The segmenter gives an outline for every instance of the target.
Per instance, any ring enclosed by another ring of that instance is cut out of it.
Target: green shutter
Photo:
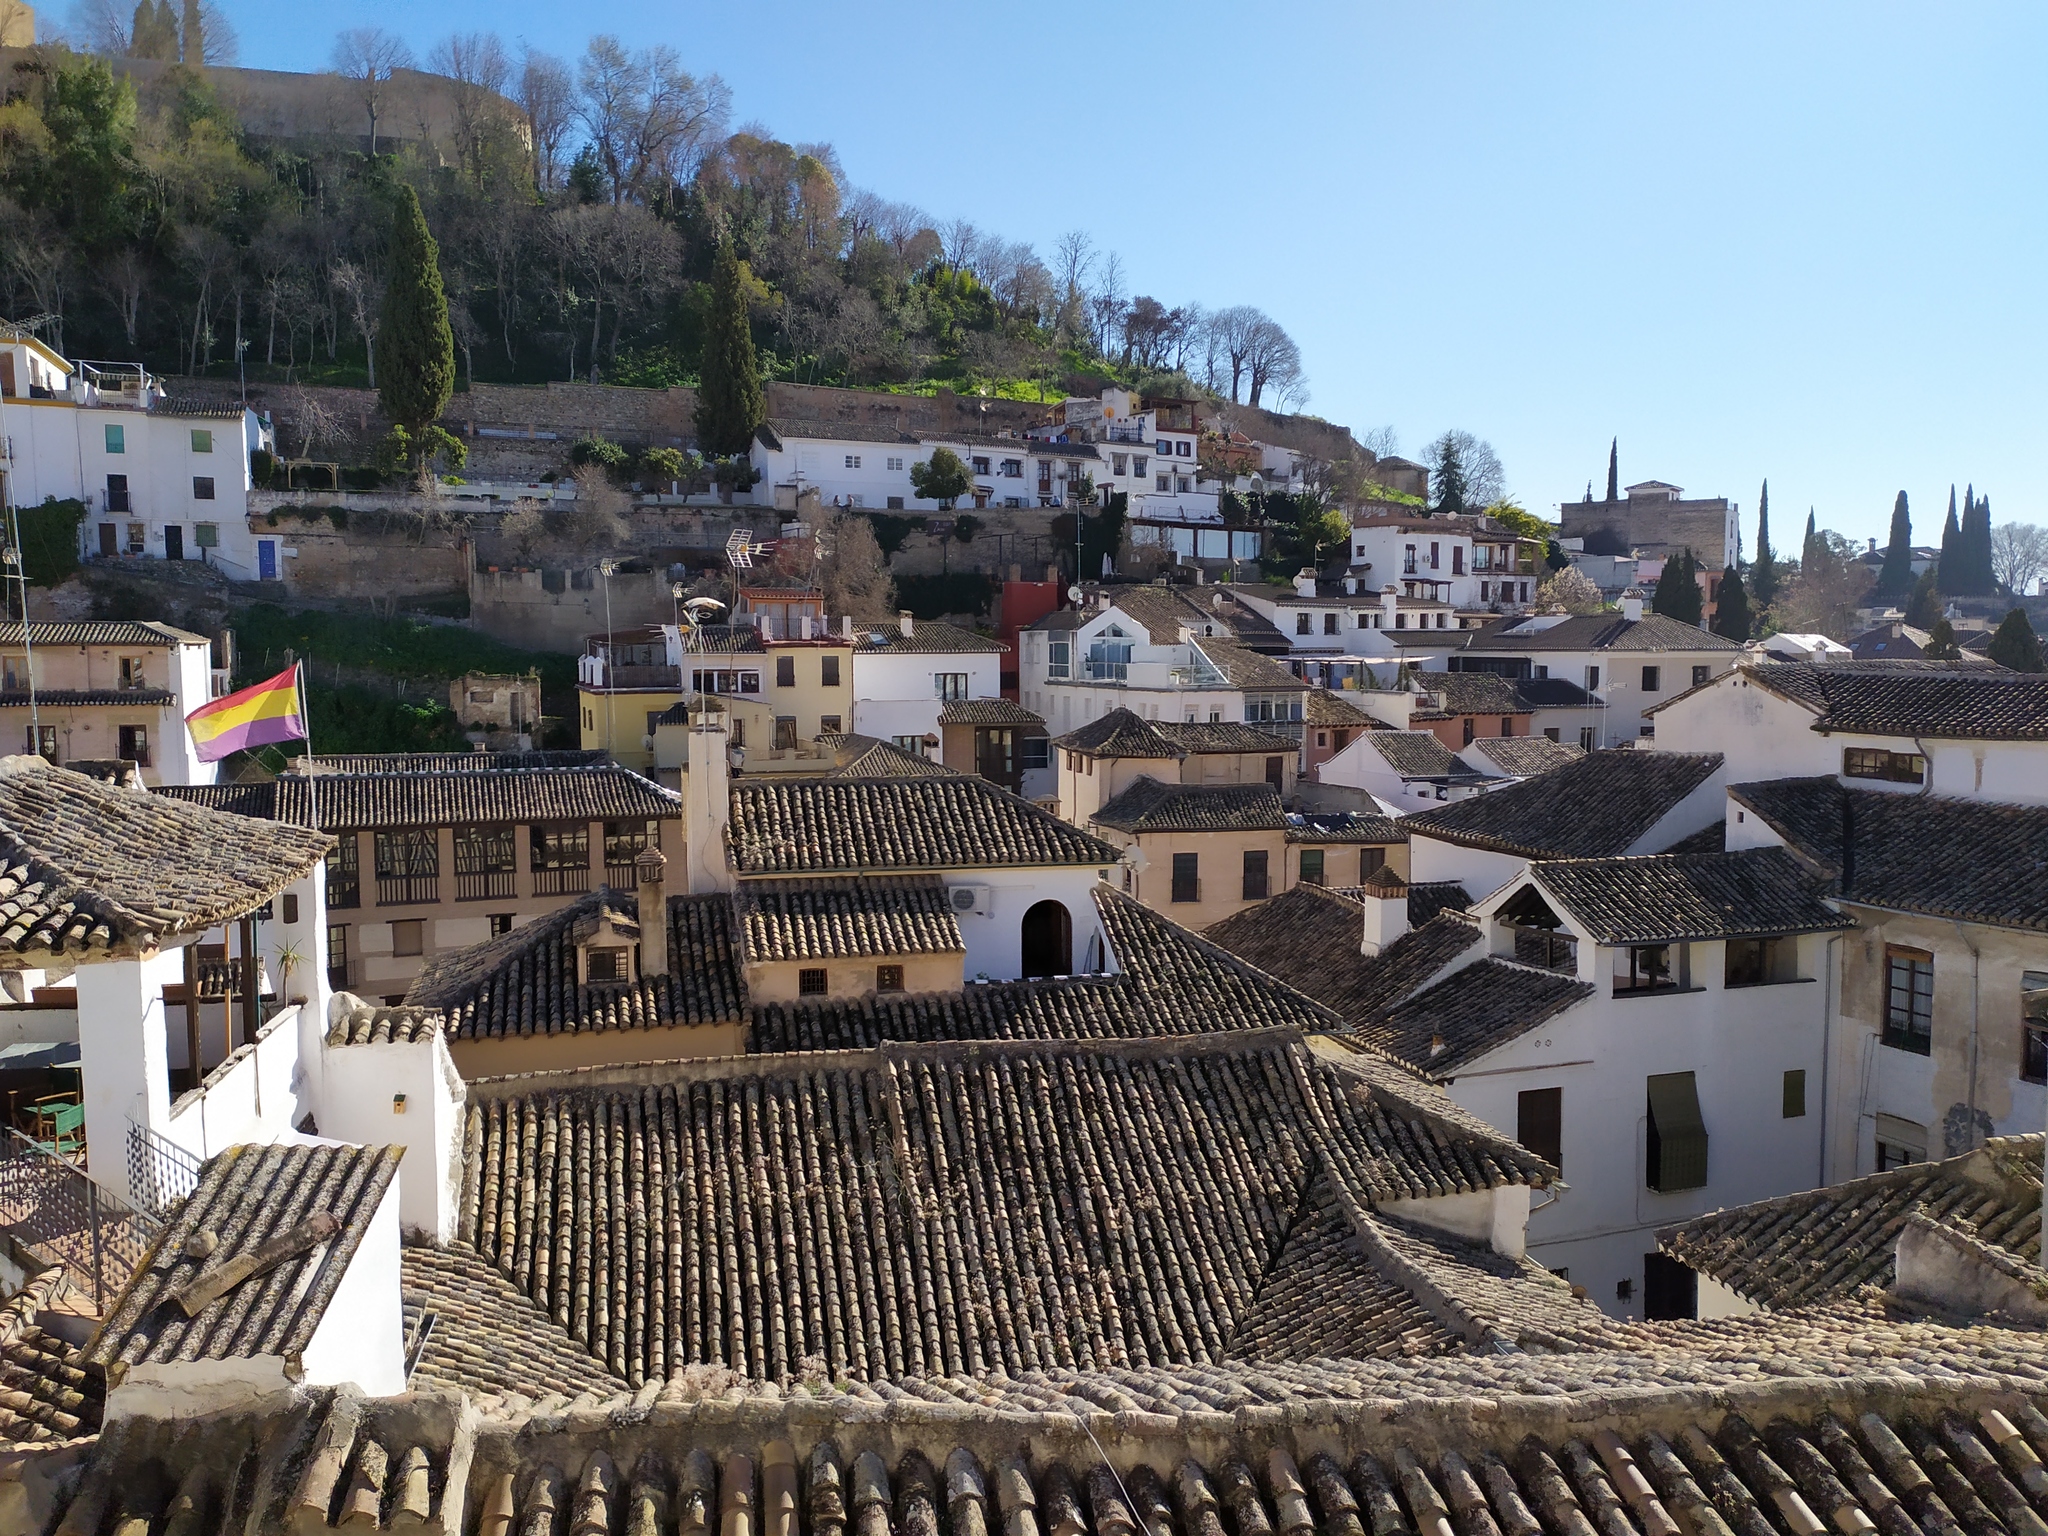
[[[1806,1074],[1804,1069],[1791,1069],[1783,1074],[1782,1118],[1800,1118],[1806,1114]]]
[[[1649,1106],[1649,1166],[1646,1177],[1650,1186],[1664,1193],[1705,1187],[1708,1174],[1708,1137],[1699,1106],[1693,1072],[1653,1075],[1647,1079]]]

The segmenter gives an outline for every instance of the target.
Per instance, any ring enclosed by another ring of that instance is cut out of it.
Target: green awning
[[[1693,1072],[1652,1075],[1647,1079],[1649,1111],[1647,1184],[1663,1193],[1704,1187],[1708,1179],[1708,1136],[1699,1105]]]

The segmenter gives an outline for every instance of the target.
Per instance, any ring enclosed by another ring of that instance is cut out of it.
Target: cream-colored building
[[[1296,741],[1233,720],[1206,723],[1146,719],[1129,709],[1116,709],[1052,740],[1057,767],[1060,815],[1083,827],[1105,806],[1142,777],[1162,783],[1223,786],[1264,784],[1284,799],[1294,791],[1299,752]]]
[[[0,729],[6,732],[6,751],[32,753],[56,764],[116,760],[134,762],[144,785],[212,784],[217,777],[217,764],[199,761],[184,722],[187,715],[227,690],[227,670],[214,667],[213,642],[161,622],[93,621],[0,625]]]

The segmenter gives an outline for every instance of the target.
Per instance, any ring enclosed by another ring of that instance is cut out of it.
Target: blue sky
[[[630,43],[665,42],[733,87],[736,121],[758,120],[784,139],[832,141],[855,184],[1049,248],[1076,225],[1121,255],[1134,289],[1168,302],[1253,303],[1283,322],[1303,347],[1316,413],[1361,429],[1390,422],[1411,452],[1448,425],[1491,440],[1521,501],[1541,511],[1603,479],[1609,437],[1619,434],[1623,482],[1654,477],[1738,500],[1751,527],[1759,481],[1769,476],[1780,546],[1809,507],[1846,534],[1882,537],[1896,491],[1910,492],[1918,540],[1935,539],[1951,480],[1989,491],[1996,520],[2048,521],[2038,450],[2048,406],[2048,303],[2045,299],[2048,7],[2024,4],[1343,4],[971,7],[828,3],[681,5],[619,0],[593,11],[521,0],[418,0],[402,9],[352,0],[306,11],[225,0],[250,66],[320,68],[336,28],[370,23],[398,29],[422,53],[444,32],[480,28],[573,58],[594,18]]]

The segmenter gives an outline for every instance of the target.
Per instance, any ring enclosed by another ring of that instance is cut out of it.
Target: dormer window
[[[1561,930],[1561,920],[1532,885],[1518,893],[1499,909],[1496,920],[1511,936],[1513,957],[1520,963],[1566,973],[1576,973],[1576,937]]]
[[[587,951],[587,981],[593,985],[626,983],[632,981],[630,951],[622,946],[593,947]]]

